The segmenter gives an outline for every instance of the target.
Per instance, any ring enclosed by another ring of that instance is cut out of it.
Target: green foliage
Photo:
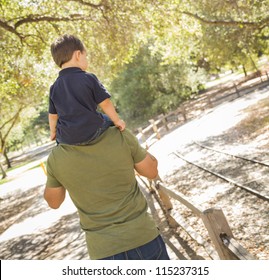
[[[206,1],[208,5],[205,7],[197,7],[205,17],[220,24],[203,24],[203,33],[201,47],[201,52],[210,62],[213,68],[220,67],[224,65],[228,65],[232,68],[241,64],[252,71],[256,71],[256,65],[259,54],[265,53],[268,46],[267,42],[261,40],[261,34],[266,33],[267,10],[265,7],[266,5],[268,9],[268,1],[251,1],[247,0],[237,1],[224,1],[217,0],[213,1]],[[265,21],[265,25],[261,24],[262,19]]]
[[[224,67],[233,68],[242,65],[249,71],[255,69],[257,60],[262,54],[268,54],[269,24],[268,10],[269,6],[268,0],[235,0],[231,1],[215,0],[194,1],[190,0],[173,0],[169,1],[153,0],[132,0],[128,1],[112,0],[0,0],[0,45],[2,52],[0,59],[1,66],[0,79],[0,136],[2,149],[10,137],[29,134],[32,126],[44,133],[46,126],[31,121],[32,118],[41,118],[40,111],[46,112],[42,105],[47,99],[49,86],[56,77],[58,69],[53,66],[48,47],[55,38],[64,33],[72,33],[77,35],[85,42],[90,58],[89,72],[95,72],[106,85],[112,83],[111,90],[123,115],[129,120],[143,120],[157,114],[169,111],[198,89],[203,82],[202,68],[212,74]],[[151,41],[149,49],[142,46]]]
[[[155,11],[152,31],[151,36],[155,36],[155,41],[159,43],[158,49],[162,51],[164,56],[168,62],[171,62],[184,59],[188,61],[190,59],[199,67],[203,67],[208,71],[214,73],[226,66],[233,69],[236,66],[243,65],[250,71],[256,70],[257,57],[268,52],[268,31],[269,20],[268,13],[269,1],[241,0],[228,1],[218,0],[205,0],[201,1],[181,0],[173,0],[175,1],[161,2]],[[160,21],[161,17],[166,20]]]
[[[34,116],[35,116],[39,109],[38,105],[41,103],[44,98],[44,93],[48,91],[47,86],[48,88],[47,79],[48,75],[46,69],[43,68],[34,57],[28,56],[27,52],[22,49],[20,55],[17,52],[11,53],[9,57],[1,57],[1,61],[4,69],[0,75],[0,147],[2,152],[4,153],[6,147],[12,145],[7,143],[8,139],[12,142],[17,142],[24,134],[23,130]]]
[[[2,12],[0,23],[0,28],[2,27],[5,32],[9,32],[8,36],[12,36],[17,47],[21,45],[27,46],[29,51],[36,56],[42,57],[43,51],[49,48],[50,44],[59,36],[65,33],[72,33],[80,37],[84,42],[90,55],[91,68],[101,75],[108,71],[116,71],[124,62],[128,61],[128,57],[133,54],[140,39],[137,35],[138,27],[142,35],[148,28],[147,19],[144,14],[151,1],[143,1],[137,0],[123,1],[119,0],[111,1],[93,1],[71,0],[43,0],[27,1],[15,0],[13,1],[3,1],[1,6]]]
[[[187,99],[192,93],[197,92],[201,82],[201,76],[195,74],[192,66],[185,63],[164,64],[161,55],[157,53],[152,54],[148,46],[144,46],[139,50],[138,54],[134,57],[132,62],[128,63],[123,70],[111,84],[111,92],[115,95],[115,99],[121,113],[131,126],[140,122],[146,121],[156,115],[161,113],[165,113],[177,107],[182,101]]]
[[[40,108],[39,109],[34,116],[31,117],[29,122],[27,122],[27,123],[23,130],[24,132],[24,139],[28,142],[33,142],[33,141],[37,142],[45,138],[49,139],[49,132],[48,113],[47,102],[44,102],[44,104],[40,104]]]

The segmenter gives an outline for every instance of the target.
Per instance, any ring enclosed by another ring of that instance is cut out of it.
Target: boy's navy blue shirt
[[[82,143],[91,139],[99,128],[101,127],[104,121],[101,113],[97,112],[97,105],[106,99],[111,97],[110,95],[94,74],[88,73],[76,67],[69,67],[71,68],[66,68],[60,71],[57,79],[50,89],[49,108],[49,113],[54,114],[58,114],[57,130],[56,137],[58,142],[69,144],[77,144]]]

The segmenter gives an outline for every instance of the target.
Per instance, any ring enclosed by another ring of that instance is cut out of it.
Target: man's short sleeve
[[[140,145],[137,138],[127,129],[125,129],[122,133],[131,151],[132,157],[133,157],[134,163],[138,163],[145,159],[147,153],[146,149],[145,149],[142,147]]]
[[[54,188],[62,186],[62,184],[54,177],[53,173],[53,169],[52,165],[53,165],[52,161],[49,156],[47,163],[47,177],[46,186],[49,187]]]

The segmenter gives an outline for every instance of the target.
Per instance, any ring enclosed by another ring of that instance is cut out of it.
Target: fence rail
[[[154,181],[149,181],[148,185],[142,178],[138,176],[143,183],[147,185],[151,191],[155,191],[158,195],[165,210],[166,217],[170,226],[175,227],[181,226],[189,235],[205,248],[211,258],[215,259],[217,258],[227,260],[254,260],[257,258],[251,254],[242,246],[237,242],[233,235],[232,231],[224,214],[222,209],[211,208],[204,210],[190,202],[183,194],[176,193],[168,189],[159,178]],[[145,128],[139,128],[137,137],[148,149],[150,140],[154,138],[161,139],[160,125],[164,128],[166,132],[170,130],[168,123],[172,119],[177,123],[184,123],[191,119],[194,110],[198,114],[219,104],[224,101],[229,101],[238,98],[255,90],[268,86],[269,76],[267,72],[263,73],[259,72],[253,74],[245,79],[233,84],[232,86],[214,92],[210,94],[203,94],[193,100],[188,101],[183,104],[176,110],[166,115],[162,115],[158,116],[157,121],[153,119],[149,120],[150,125]],[[211,245],[205,239],[195,232],[193,228],[185,222],[184,218],[178,213],[175,218],[170,215],[170,211],[173,207],[171,202],[171,198],[177,200],[191,210],[194,215],[201,219],[206,229],[214,247],[213,250]]]
[[[161,193],[160,199],[162,200],[163,204],[166,208],[168,218],[170,216],[170,212],[172,205],[170,198],[177,200],[191,210],[193,214],[202,220],[205,227],[217,253],[219,259],[226,260],[255,260],[256,258],[251,254],[242,246],[237,242],[233,235],[232,231],[222,210],[222,209],[211,208],[204,210],[190,202],[188,200],[184,195],[176,193],[170,190],[164,186],[163,182],[156,180],[155,183],[155,188],[159,194]],[[190,226],[186,225],[182,218],[179,222],[176,217],[171,219],[175,221],[177,225],[183,226],[186,231],[190,230],[192,232],[188,232],[199,244],[203,245],[206,250],[212,258],[217,258],[212,251],[210,246],[211,245],[198,235],[193,233],[193,230]],[[166,193],[166,196],[162,195]],[[166,206],[169,205],[169,208]]]
[[[137,129],[136,137],[140,140],[140,142],[145,144],[146,147],[149,147],[153,138],[161,139],[162,134],[160,131],[161,127],[166,132],[170,130],[169,125],[170,121],[175,121],[176,125],[183,124],[197,116],[203,113],[207,110],[212,108],[215,106],[220,104],[225,101],[231,101],[235,99],[245,95],[258,89],[261,89],[269,85],[269,76],[267,72],[263,73],[259,71],[252,74],[241,80],[237,81],[237,83],[233,82],[231,86],[228,86],[210,93],[203,93],[199,95],[192,99],[188,100],[180,105],[177,109],[165,115],[163,114],[157,116],[156,120],[152,119],[149,120],[149,125],[144,128],[141,127]]]

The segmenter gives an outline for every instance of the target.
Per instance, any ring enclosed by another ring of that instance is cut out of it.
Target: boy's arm
[[[49,120],[50,134],[50,138],[51,140],[55,140],[56,138],[56,127],[58,118],[58,114],[53,114],[49,113]]]
[[[125,128],[125,126],[126,126],[124,121],[120,119],[117,113],[113,104],[109,98],[106,99],[98,104],[104,112],[105,114],[109,116],[109,117],[112,121],[116,127],[118,127],[122,132]]]

